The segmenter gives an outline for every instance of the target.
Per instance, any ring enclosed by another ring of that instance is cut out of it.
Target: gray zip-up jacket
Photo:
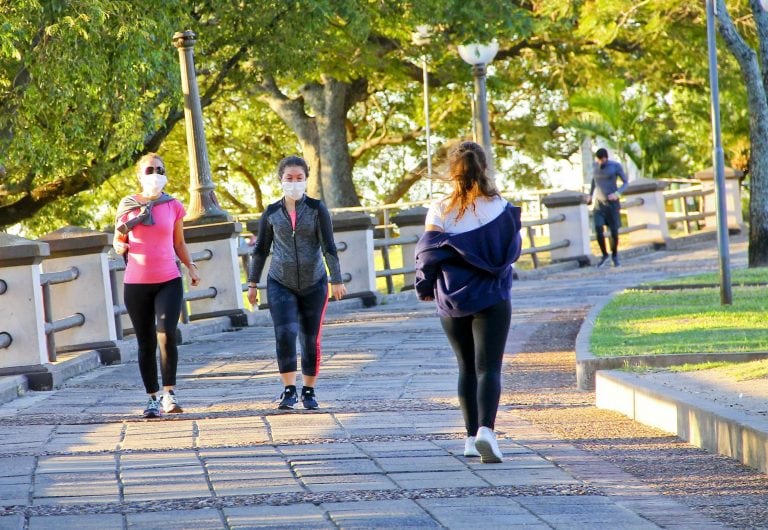
[[[312,286],[327,277],[326,263],[330,272],[332,284],[341,284],[342,280],[337,251],[334,241],[331,217],[325,205],[319,200],[305,196],[296,203],[296,225],[294,230],[283,199],[269,205],[260,220],[257,242],[252,251],[252,258],[248,276],[248,283],[258,283],[271,247],[272,255],[268,277],[293,290],[300,291]]]

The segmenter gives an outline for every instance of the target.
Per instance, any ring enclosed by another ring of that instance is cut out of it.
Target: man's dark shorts
[[[595,227],[608,226],[609,230],[613,231],[617,231],[621,225],[620,210],[620,201],[616,200],[617,201],[608,201],[604,202],[598,201],[593,211],[593,219]]]

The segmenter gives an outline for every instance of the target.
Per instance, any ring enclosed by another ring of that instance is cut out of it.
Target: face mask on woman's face
[[[285,181],[281,183],[285,196],[293,200],[298,200],[302,198],[306,189],[306,181],[295,181],[293,182]]]
[[[155,173],[149,173],[151,174],[141,175],[140,180],[142,187],[142,194],[146,197],[153,197],[159,194],[167,183],[167,176]]]

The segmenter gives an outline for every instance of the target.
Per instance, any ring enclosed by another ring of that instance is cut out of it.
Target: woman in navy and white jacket
[[[513,274],[512,265],[518,258],[521,250],[520,224],[520,208],[512,205],[501,197],[487,171],[487,162],[483,148],[475,142],[463,142],[449,154],[449,177],[454,189],[449,196],[432,204],[427,214],[425,232],[417,244],[415,288],[419,299],[436,303],[442,326],[456,355],[459,368],[458,395],[466,427],[465,456],[480,456],[482,462],[502,462],[502,456],[493,430],[501,391],[501,372],[503,355],[511,318],[510,292]]]

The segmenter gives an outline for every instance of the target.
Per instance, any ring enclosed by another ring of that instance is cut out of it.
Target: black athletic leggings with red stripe
[[[479,427],[484,426],[493,430],[499,402],[501,389],[501,372],[503,355],[511,319],[511,302],[507,299],[474,314],[462,317],[441,317],[442,326],[457,357],[459,370],[458,387],[458,395],[468,436],[475,436]]]
[[[176,331],[183,303],[183,286],[181,277],[163,283],[155,284],[124,284],[124,302],[136,335],[138,347],[138,362],[141,375],[147,394],[153,394],[159,391],[156,352],[159,344],[162,386],[175,386],[176,380],[178,353]]]
[[[321,356],[321,327],[324,314],[328,301],[328,279],[324,278],[314,285],[304,290],[297,292],[268,277],[267,286],[267,293],[270,313],[274,324],[278,365],[280,373],[288,373],[297,371],[297,336],[301,346],[301,366],[303,375],[314,376],[318,375]]]

